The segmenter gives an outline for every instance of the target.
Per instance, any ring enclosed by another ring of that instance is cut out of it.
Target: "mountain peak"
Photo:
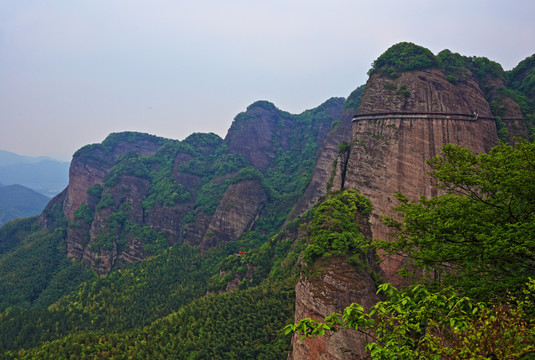
[[[268,101],[264,100],[260,100],[253,103],[247,107],[247,111],[257,108],[263,109],[269,111],[277,111],[278,109],[274,104]]]

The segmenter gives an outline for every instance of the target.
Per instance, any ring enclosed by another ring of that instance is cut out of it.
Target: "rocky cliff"
[[[69,184],[65,192],[50,203],[61,205],[69,223],[67,234],[67,255],[85,263],[103,274],[132,261],[139,261],[177,242],[184,242],[207,249],[223,241],[237,240],[245,231],[254,229],[258,220],[267,217],[273,220],[264,220],[263,228],[281,226],[296,199],[300,198],[308,181],[315,157],[334,121],[339,119],[344,100],[333,98],[317,108],[295,115],[277,109],[273,104],[263,101],[257,102],[237,116],[224,140],[213,134],[195,134],[180,142],[137,133],[112,134],[103,143],[86,146],[76,153],[71,164]],[[47,223],[46,217],[42,217],[41,222]]]
[[[295,319],[309,318],[321,320],[335,312],[339,312],[352,303],[362,304],[367,310],[380,299],[376,294],[376,285],[368,273],[348,265],[343,258],[331,258],[326,261],[315,265],[311,270],[321,273],[316,276],[302,276],[296,285],[296,302]],[[313,338],[306,338],[299,342],[300,335],[294,335],[292,342],[292,350],[288,359],[295,360],[348,360],[368,358],[365,349],[365,344],[372,339],[361,335],[353,330],[345,329],[340,329],[335,332],[328,332],[325,336]]]
[[[367,310],[380,300],[377,294],[377,281],[382,275],[381,269],[376,265],[375,252],[360,253],[358,263],[348,261],[349,256],[332,256],[320,258],[308,263],[302,261],[303,269],[295,288],[295,320],[309,318],[322,321],[326,317],[334,312],[341,313],[345,308],[353,303],[362,304]],[[352,330],[340,328],[335,332],[327,332],[325,336],[304,339],[299,341],[300,335],[295,334],[292,340],[292,349],[287,359],[294,360],[337,360],[364,359],[368,358],[364,347],[371,339]],[[358,212],[350,215],[352,221],[358,223],[359,232],[369,241],[372,234],[368,217]],[[322,228],[343,219],[337,217],[336,220],[331,219],[322,224]],[[323,213],[318,219],[330,215]]]
[[[349,143],[351,136],[352,119],[359,106],[364,86],[360,86],[350,94],[344,104],[342,112],[339,119],[334,123],[322,144],[316,159],[311,179],[303,195],[292,211],[289,220],[301,215],[309,209],[319,200],[327,194],[328,190],[332,187],[336,166],[336,160],[340,152],[340,145],[344,143]]]
[[[393,194],[400,191],[415,201],[420,196],[432,196],[437,194],[427,173],[430,169],[426,161],[439,154],[443,144],[456,144],[479,153],[488,151],[499,142],[498,132],[501,120],[508,130],[507,140],[517,136],[527,137],[526,124],[518,105],[502,88],[505,84],[503,72],[496,74],[476,67],[477,60],[466,58],[461,60],[468,63],[454,72],[427,52],[412,49],[400,56],[387,53],[381,67],[373,69],[360,100],[360,105],[352,120],[349,144],[345,145],[343,136],[332,138],[333,143],[325,147],[325,154],[320,155],[314,176],[326,181],[327,163],[330,159],[334,173],[328,184],[329,190],[354,189],[369,198],[374,206],[371,216],[370,237],[388,239],[388,230],[381,222],[381,215],[395,216],[391,209],[396,203]],[[352,301],[368,306],[377,301],[374,284],[366,273],[351,273],[344,262],[339,259],[326,264],[313,280],[302,276],[296,287],[296,321],[306,317],[321,319],[333,312],[340,312]],[[364,350],[365,337],[343,331],[299,342],[297,337],[293,338],[290,359],[363,359],[368,357]],[[403,266],[403,258],[391,256],[379,263],[384,279],[399,286],[406,283],[396,272]],[[417,62],[409,56],[398,65],[397,60],[408,53],[416,54],[421,52]],[[408,70],[401,68],[408,65],[421,68]],[[319,166],[322,158],[326,164]],[[461,80],[450,75],[455,73]],[[450,57],[450,52],[443,57]]]
[[[370,77],[363,95],[359,109],[353,121],[350,152],[345,169],[340,168],[337,176],[341,183],[342,188],[355,189],[370,198],[375,207],[372,216],[373,237],[385,238],[388,231],[381,223],[380,215],[394,215],[390,208],[395,205],[393,194],[399,191],[416,200],[420,195],[429,196],[436,195],[430,179],[426,172],[430,170],[426,161],[439,154],[443,144],[450,143],[457,144],[477,152],[485,152],[498,143],[496,124],[488,103],[476,82],[472,80],[459,85],[454,85],[448,82],[444,73],[437,69],[403,73],[395,80],[389,79],[377,74]],[[381,265],[391,280],[400,266],[396,259],[389,259]]]
[[[94,185],[102,184],[105,177],[119,157],[129,152],[134,152],[140,155],[147,156],[153,155],[162,146],[164,139],[153,136],[140,136],[134,133],[123,133],[121,134],[113,134],[106,139],[103,143],[84,147],[74,154],[69,171],[69,183],[67,189],[67,196],[64,202],[64,211],[69,220],[72,220],[74,212],[82,203],[87,202],[88,198],[87,190]]]

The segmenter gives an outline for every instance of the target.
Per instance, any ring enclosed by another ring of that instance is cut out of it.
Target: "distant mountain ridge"
[[[0,150],[0,167],[21,163],[36,163],[44,160],[59,161],[47,156],[32,156],[22,155],[12,152],[4,150]]]
[[[0,183],[7,185],[18,184],[34,190],[48,197],[53,197],[64,189],[68,183],[68,175],[69,163],[58,161],[46,156],[31,157],[19,155],[11,152],[0,150]]]
[[[33,216],[40,214],[50,199],[50,198],[24,186],[15,184],[15,185],[0,186],[0,225],[2,225],[9,221],[17,218]]]

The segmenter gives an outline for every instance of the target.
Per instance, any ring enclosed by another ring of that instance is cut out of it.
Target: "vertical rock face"
[[[390,208],[396,204],[393,194],[399,191],[415,201],[420,195],[429,196],[436,195],[430,179],[426,172],[430,170],[426,161],[439,154],[443,144],[453,143],[479,153],[489,151],[498,141],[495,119],[491,116],[490,108],[476,82],[471,79],[460,85],[450,84],[440,70],[432,70],[403,73],[400,77],[394,80],[375,75],[369,79],[361,101],[361,105],[353,121],[350,152],[346,169],[339,168],[337,176],[343,188],[357,190],[370,199],[374,206],[372,217],[373,238],[386,238],[388,230],[381,224],[380,215],[394,215]],[[394,258],[388,258],[381,265],[389,280],[395,283],[400,281],[395,274],[402,264]]]
[[[302,274],[296,285],[295,321],[306,318],[310,318],[323,321],[325,317],[335,312],[342,313],[345,308],[353,303],[358,303],[368,309],[380,300],[376,293],[377,289],[370,272],[381,274],[381,270],[375,263],[375,254],[371,251],[363,262],[367,262],[369,267],[365,268],[348,265],[343,257],[332,257],[325,259],[318,259]],[[306,338],[301,341],[299,335],[294,335],[292,342],[292,349],[288,358],[292,360],[337,360],[368,359],[369,357],[365,350],[366,343],[372,340],[350,329],[340,329],[335,332],[327,332],[325,336],[321,336],[314,338]],[[367,216],[356,215],[360,230],[366,238],[371,239],[371,231]]]
[[[141,225],[144,220],[144,211],[139,200],[146,197],[150,184],[147,180],[145,180],[130,176],[123,176],[118,184],[103,195],[111,195],[115,202],[108,207],[96,211],[87,236],[87,233],[83,233],[84,239],[79,239],[72,231],[70,227],[68,231],[68,255],[84,262],[92,267],[100,274],[109,273],[114,265],[118,262],[124,264],[132,261],[144,259],[147,255],[144,249],[143,240],[129,234],[125,234],[125,245],[119,247],[116,240],[111,248],[102,248],[97,251],[91,246],[103,236],[112,236],[119,239],[121,229],[116,226],[123,226],[122,224],[118,225],[112,224],[109,220],[113,213],[126,204],[128,208],[126,219],[132,224]],[[70,251],[71,246],[78,250],[82,244],[83,246],[82,259],[75,257],[76,252]]]
[[[529,133],[525,123],[521,116],[517,118],[504,118],[502,119],[508,131],[509,136],[507,141],[511,144],[513,144],[517,138],[521,138],[525,139],[529,138]]]
[[[86,202],[88,197],[87,190],[92,186],[98,184],[102,184],[105,177],[111,167],[109,164],[100,164],[90,163],[81,158],[74,157],[69,170],[69,184],[67,188],[67,196],[64,202],[64,212],[68,219],[72,220],[74,216],[74,212],[82,203]]]
[[[226,241],[236,239],[244,232],[252,228],[268,198],[267,193],[258,180],[248,180],[230,186],[226,192],[217,209],[209,225],[204,239],[201,245],[207,248],[214,246],[214,239]]]
[[[225,141],[231,152],[242,155],[255,168],[264,172],[270,167],[279,148],[288,149],[299,145],[292,142],[308,132],[310,123],[300,123],[296,116],[277,109],[273,104],[266,101],[258,101],[249,106],[246,112],[242,113],[237,116],[227,134]],[[307,111],[311,113],[318,109],[326,115],[315,121],[316,143],[321,145],[329,132],[331,123],[340,118],[342,107],[342,99],[332,98],[316,109]]]
[[[429,197],[437,194],[427,173],[430,169],[426,162],[440,153],[443,144],[456,144],[478,153],[487,152],[498,143],[496,122],[487,99],[493,98],[492,90],[504,84],[485,84],[485,94],[476,79],[468,73],[463,82],[450,83],[443,71],[437,68],[432,69],[404,72],[390,78],[377,70],[368,80],[350,131],[350,144],[333,149],[339,144],[324,146],[325,154],[320,155],[314,176],[321,180],[326,178],[327,166],[318,166],[322,158],[326,161],[330,160],[335,173],[329,184],[332,190],[345,189],[355,189],[370,199],[374,207],[371,217],[370,237],[388,239],[388,230],[381,222],[380,215],[396,216],[390,209],[397,204],[393,195],[400,191],[414,201],[422,195]],[[379,300],[375,293],[375,285],[368,274],[355,272],[340,260],[331,259],[320,269],[315,269],[320,275],[314,278],[301,277],[296,287],[296,321],[308,317],[321,320],[333,312],[340,312],[353,301],[369,307]],[[290,359],[364,359],[368,357],[363,347],[369,340],[353,331],[341,331],[324,337],[308,338],[300,342],[298,337],[293,338]],[[509,98],[497,97],[504,112],[504,123],[510,134],[526,134],[518,106]],[[396,272],[403,266],[404,258],[389,257],[380,262],[380,273],[384,274],[385,280],[398,286],[404,283]],[[343,141],[344,137],[332,137],[333,140]]]
[[[229,130],[225,140],[232,152],[239,154],[245,157],[252,166],[262,171],[266,171],[270,165],[272,160],[275,156],[275,151],[272,140],[275,135],[275,125],[279,122],[289,122],[288,118],[280,117],[273,104],[266,102],[257,102],[248,107],[247,112],[242,115],[242,119],[238,119],[234,122]],[[251,119],[255,121],[246,121]]]
[[[456,85],[449,82],[443,72],[437,68],[428,70],[416,71],[401,73],[399,77],[393,79],[377,74],[372,75],[368,81],[357,114],[406,112],[421,113],[477,114],[481,116],[491,116],[490,107],[477,82],[470,78],[463,82]]]
[[[295,319],[311,318],[321,320],[334,312],[340,312],[352,303],[360,303],[367,309],[374,305],[379,299],[376,293],[376,286],[369,274],[364,271],[359,271],[345,263],[343,258],[330,258],[322,264],[321,275],[314,278],[301,277],[296,286],[296,304]],[[292,341],[293,347],[288,359],[295,360],[341,360],[368,359],[365,349],[365,344],[371,340],[352,330],[342,329],[336,332],[330,332],[323,336],[312,338],[308,338],[299,341],[299,335],[295,335]]]
[[[147,181],[131,177],[123,177],[117,186],[107,194],[116,198],[111,207],[95,211],[99,198],[88,193],[88,189],[95,185],[101,185],[111,169],[115,161],[124,154],[131,152],[147,156],[153,155],[162,145],[162,139],[153,136],[131,133],[111,134],[102,144],[90,145],[78,151],[73,157],[69,172],[69,184],[65,191],[63,203],[63,211],[68,220],[74,220],[76,211],[83,204],[94,214],[94,218],[89,223],[87,219],[77,219],[76,225],[69,226],[67,233],[67,256],[82,261],[96,269],[99,274],[108,273],[119,257],[123,260],[146,257],[143,247],[130,238],[127,247],[119,250],[116,243],[113,248],[95,252],[91,247],[97,238],[102,235],[102,231],[108,227],[107,222],[108,216],[123,203],[128,203],[130,207],[128,220],[139,225],[143,220],[143,211],[140,200],[146,196],[149,185]],[[134,142],[129,136],[135,137]]]
[[[328,188],[333,186],[332,182],[339,180],[334,176],[337,164],[343,164],[343,161],[335,161],[339,153],[339,145],[344,142],[349,142],[351,135],[352,119],[359,105],[362,92],[364,87],[360,87],[353,92],[348,98],[345,103],[340,118],[330,130],[327,136],[320,139],[325,138],[324,142],[318,142],[322,144],[316,160],[311,180],[306,189],[303,195],[293,210],[289,218],[292,219],[301,215],[313,206],[319,199],[327,194]]]

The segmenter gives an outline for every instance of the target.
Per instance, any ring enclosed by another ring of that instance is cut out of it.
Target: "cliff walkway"
[[[428,112],[385,112],[383,113],[369,113],[357,114],[353,117],[352,121],[375,120],[398,119],[425,119],[436,120],[440,119],[455,120],[473,121],[484,120],[494,120],[497,118],[490,116],[481,116],[476,113],[469,114],[463,113]],[[524,120],[521,118],[503,117],[502,120]]]

